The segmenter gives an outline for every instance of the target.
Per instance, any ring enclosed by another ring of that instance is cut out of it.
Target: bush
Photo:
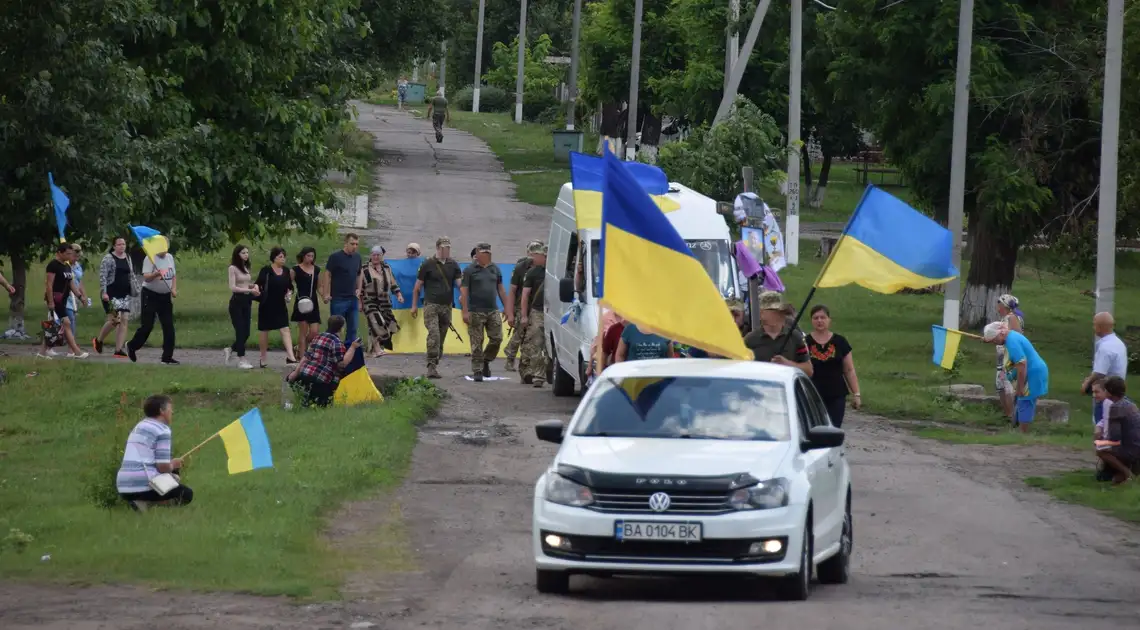
[[[514,96],[497,87],[486,85],[481,88],[480,95],[480,112],[488,112],[501,113],[513,111]],[[451,106],[456,111],[472,111],[474,94],[473,87],[468,86],[456,92],[451,99]]]
[[[542,123],[548,123],[552,122],[556,119],[561,108],[561,103],[553,94],[546,92],[529,92],[524,95],[523,108],[523,117],[526,121]],[[554,111],[553,115],[549,115],[551,110]],[[543,120],[544,117],[550,118],[547,120]]]

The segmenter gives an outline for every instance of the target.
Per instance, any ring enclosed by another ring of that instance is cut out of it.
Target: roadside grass
[[[1091,276],[1073,277],[1038,269],[1034,264],[1045,264],[1025,254],[1025,264],[1019,267],[1014,289],[1026,314],[1026,332],[1050,368],[1050,390],[1047,398],[1067,401],[1071,407],[1069,424],[1052,424],[1039,419],[1027,437],[1010,430],[995,407],[963,403],[940,394],[937,387],[951,384],[946,372],[932,363],[931,325],[941,323],[943,303],[942,295],[883,295],[855,286],[819,291],[808,306],[825,303],[832,311],[833,329],[851,341],[866,412],[918,422],[912,425],[922,436],[962,443],[1016,444],[1041,443],[1087,448],[1091,439],[1091,400],[1079,391],[1079,385],[1091,367],[1093,299],[1080,293],[1092,285]],[[1140,325],[1140,254],[1118,253],[1116,315],[1118,331],[1123,332],[1128,324]],[[959,373],[953,382],[980,384],[993,391],[994,346],[964,338]],[[785,297],[799,309],[822,265],[821,258],[801,258],[801,265],[784,269],[780,274],[788,289]],[[1133,377],[1128,382],[1134,388],[1140,387],[1140,379]],[[800,327],[808,331],[811,324],[803,320]]]
[[[409,550],[392,545],[353,544],[332,546],[322,533],[329,517],[345,501],[394,488],[406,471],[416,438],[416,425],[440,404],[440,391],[418,383],[401,387],[380,406],[283,411],[280,373],[260,371],[239,373],[187,367],[174,370],[145,370],[117,365],[5,360],[9,383],[0,386],[8,409],[0,435],[0,578],[69,583],[140,583],[157,588],[233,591],[317,599],[335,598],[345,572],[362,563],[402,570],[414,568]],[[275,468],[228,475],[222,441],[210,442],[187,461],[183,479],[196,493],[191,506],[134,513],[115,495],[113,483],[127,433],[140,418],[142,399],[158,391],[174,397],[174,455],[179,456],[254,406],[260,407],[272,448]]]
[[[367,194],[371,191],[374,179],[373,168],[375,160],[374,138],[371,133],[362,130],[350,123],[329,138],[328,143],[330,149],[342,151],[349,160],[351,170],[346,173],[347,181],[334,180],[330,182],[333,186],[349,195]]]
[[[1123,520],[1140,524],[1140,483],[1133,481],[1114,488],[1110,483],[1095,481],[1091,468],[1087,470],[1069,472],[1049,477],[1031,477],[1026,479],[1027,485],[1044,490],[1059,500],[1084,505],[1104,512]]]

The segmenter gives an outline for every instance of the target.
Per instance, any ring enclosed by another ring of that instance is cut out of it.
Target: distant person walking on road
[[[508,325],[512,330],[504,352],[505,358],[505,370],[510,371],[515,371],[515,360],[525,335],[525,325],[519,321],[523,314],[521,307],[523,284],[526,274],[533,263],[532,259],[536,248],[541,249],[543,244],[539,241],[531,241],[528,245],[528,255],[517,260],[510,281],[510,285],[508,289],[508,297],[513,308],[508,310]]]
[[[403,304],[404,298],[390,265],[384,260],[385,250],[382,246],[374,246],[370,253],[369,262],[362,271],[362,300],[365,319],[369,330],[371,357],[378,358],[393,348],[392,338],[400,329],[393,312],[391,297],[393,293]]]
[[[106,315],[106,321],[99,333],[92,341],[93,347],[97,353],[102,353],[105,339],[112,330],[116,330],[114,358],[128,358],[125,347],[131,310],[132,297],[138,295],[141,287],[135,286],[138,282],[131,259],[126,253],[127,243],[124,237],[116,237],[113,241],[111,251],[104,256],[100,265],[100,288],[102,304]]]
[[[228,268],[228,283],[231,294],[228,309],[235,335],[235,339],[232,345],[224,350],[224,363],[228,365],[233,354],[237,356],[239,369],[252,369],[252,365],[245,359],[246,346],[250,333],[252,313],[252,303],[260,294],[260,287],[252,281],[249,262],[250,254],[246,246],[239,244],[234,249],[231,256],[231,264]]]
[[[128,356],[132,362],[137,361],[136,351],[145,345],[153,329],[155,317],[159,320],[162,329],[163,343],[161,363],[176,366],[179,362],[173,358],[175,343],[175,330],[173,322],[173,299],[177,297],[177,280],[174,256],[165,251],[155,253],[153,260],[148,256],[143,263],[142,314],[139,327],[127,345]]]
[[[296,289],[291,320],[298,325],[298,356],[304,355],[309,341],[320,334],[321,315],[318,301],[316,297],[316,288],[319,284],[321,269],[315,265],[316,250],[312,247],[305,246],[297,256],[298,265],[294,266],[291,271],[292,279]]]
[[[1127,375],[1128,354],[1125,344],[1114,332],[1115,321],[1112,314],[1105,312],[1095,314],[1093,322],[1096,339],[1094,353],[1093,369],[1089,376],[1082,382],[1081,388],[1084,393],[1091,394],[1092,383],[1099,377],[1107,378],[1115,376],[1124,379]],[[1103,418],[1103,404],[1094,400],[1094,423],[1102,422]]]
[[[397,86],[398,109],[402,111],[406,102],[408,89],[408,82],[405,76],[400,76]]]
[[[463,271],[461,286],[461,302],[463,321],[467,324],[471,351],[471,361],[474,381],[480,382],[491,375],[490,364],[498,354],[502,341],[502,317],[498,309],[497,301],[501,301],[505,308],[511,308],[503,285],[501,269],[491,261],[491,244],[483,242],[476,245],[476,260]],[[485,335],[487,341],[485,348],[483,345]]]
[[[422,288],[424,296],[424,324],[427,331],[426,349],[427,371],[427,378],[437,379],[441,377],[438,371],[438,365],[443,349],[444,339],[452,324],[452,313],[454,301],[454,289],[458,288],[462,274],[459,265],[451,256],[451,240],[447,237],[440,237],[436,242],[436,254],[424,260],[419,267],[412,295],[411,315],[414,319],[417,315],[419,295]]]
[[[443,88],[440,88],[432,99],[427,110],[427,114],[432,120],[437,142],[442,144],[443,138],[443,127],[445,122],[450,123],[450,112],[447,99],[445,98]]]
[[[528,248],[532,261],[523,281],[521,300],[522,313],[517,318],[523,328],[515,333],[517,337],[525,334],[519,368],[519,373],[523,382],[532,384],[539,389],[545,384],[547,363],[544,324],[544,307],[545,303],[544,288],[548,248],[539,242]],[[512,314],[508,310],[508,318]]]
[[[280,247],[273,247],[269,256],[271,263],[260,270],[256,282],[260,288],[260,304],[258,312],[258,323],[260,354],[260,368],[267,367],[267,352],[270,331],[279,331],[287,356],[286,364],[294,364],[298,362],[294,354],[289,323],[288,306],[292,293],[293,285],[290,272],[286,267],[286,251]]]
[[[1005,358],[1005,347],[999,344],[996,349],[996,363],[995,388],[1006,416],[1012,421],[1013,417],[1015,396],[1012,383],[1004,368]],[[1019,303],[1016,297],[1008,294],[1003,294],[998,298],[997,309],[1001,322],[1005,323],[1009,330],[1023,332],[1024,322],[1023,315],[1018,307]]]
[[[345,235],[343,249],[331,254],[327,262],[321,284],[324,301],[330,304],[329,315],[341,315],[346,321],[344,338],[348,344],[357,337],[357,328],[359,319],[360,275],[362,261],[358,252],[359,238],[354,232]]]
[[[1003,369],[1006,373],[1014,372],[1014,392],[1015,398],[1013,422],[1023,432],[1027,432],[1034,419],[1038,399],[1048,393],[1048,367],[1031,343],[1022,333],[1010,330],[1003,321],[989,323],[983,330],[983,341],[997,345],[1005,345],[1005,358]]]
[[[81,263],[82,255],[82,248],[77,244],[72,244],[73,254],[73,261],[71,266],[75,291],[68,295],[67,310],[73,335],[78,340],[77,333],[77,315],[79,308],[90,305],[90,301],[85,291],[82,281],[84,270]]]

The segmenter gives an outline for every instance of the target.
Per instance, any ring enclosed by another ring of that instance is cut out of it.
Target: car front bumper
[[[796,505],[770,510],[745,511],[716,515],[663,515],[602,513],[583,508],[564,506],[535,498],[533,510],[533,547],[537,569],[563,571],[579,574],[744,574],[764,576],[783,576],[798,572],[806,506]],[[702,542],[676,542],[620,541],[615,538],[615,521],[678,523],[702,523]],[[752,544],[774,539],[782,541],[782,550],[777,554],[749,553]],[[552,547],[544,540],[551,534],[559,537],[566,546]]]

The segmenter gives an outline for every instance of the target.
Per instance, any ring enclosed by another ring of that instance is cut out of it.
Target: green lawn
[[[831,168],[828,185],[822,207],[813,209],[809,204],[809,191],[805,178],[801,172],[801,183],[800,214],[802,223],[819,222],[846,222],[863,195],[866,186],[859,184],[857,171],[862,167],[858,163],[834,163]],[[770,185],[762,184],[757,192],[772,208],[786,208],[786,197],[780,194],[778,187]],[[906,202],[914,203],[908,188],[893,186],[886,189]],[[819,164],[813,164],[813,173],[818,180]],[[878,179],[872,173],[872,182],[879,183]],[[887,181],[897,181],[897,176],[891,176],[895,178]],[[779,215],[784,216],[781,209]]]
[[[138,582],[148,586],[274,594],[308,598],[335,598],[345,572],[360,563],[397,570],[411,569],[408,550],[395,545],[366,543],[330,546],[322,534],[327,518],[345,501],[396,487],[406,470],[416,438],[416,425],[440,403],[440,391],[419,381],[396,385],[399,392],[380,405],[324,410],[283,411],[280,375],[263,371],[235,372],[184,367],[173,370],[143,370],[123,365],[4,360],[9,382],[0,387],[7,411],[0,432],[0,572],[0,577],[71,583]],[[196,492],[192,506],[133,513],[114,495],[113,476],[121,458],[125,436],[141,416],[141,400],[155,391],[174,396],[174,450],[177,457],[254,406],[260,407],[273,452],[275,468],[228,476],[223,445],[216,439],[190,458],[183,479]],[[405,534],[394,528],[388,537],[397,541]]]
[[[1026,480],[1029,485],[1045,490],[1060,500],[1082,504],[1107,513],[1126,521],[1140,523],[1140,483],[1135,481],[1116,487],[1109,483],[1096,481],[1093,477],[1093,473],[1091,469],[1071,472],[1051,477],[1032,477]]]

